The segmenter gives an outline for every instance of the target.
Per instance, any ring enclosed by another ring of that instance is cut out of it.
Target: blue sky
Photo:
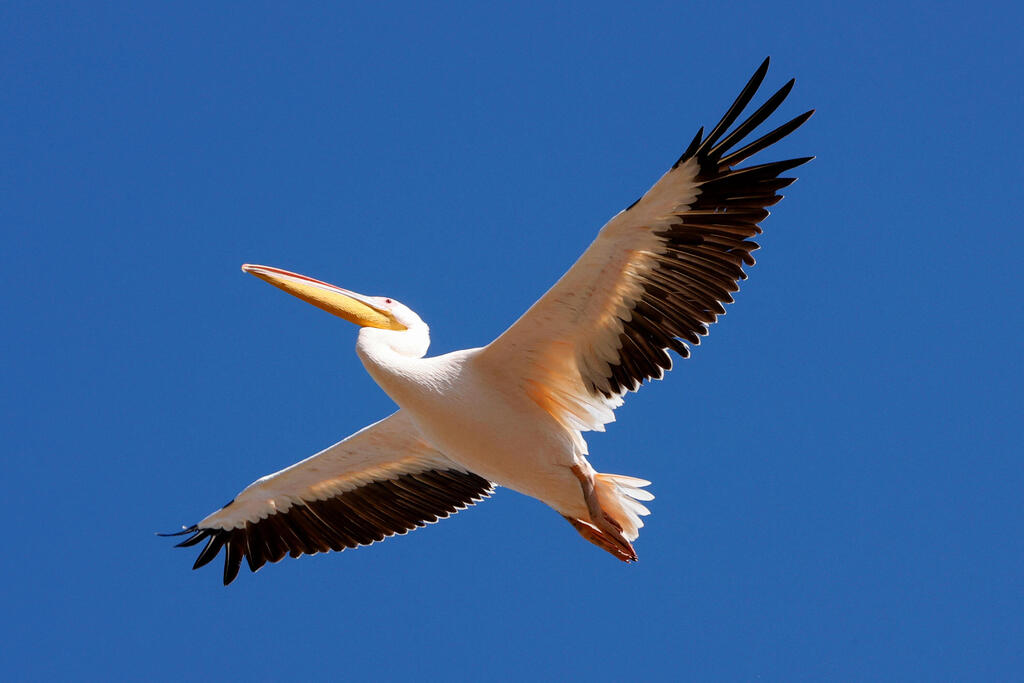
[[[375,7],[113,3],[5,3],[0,10],[0,283],[5,329],[0,373],[6,519],[0,661],[10,679],[568,679],[731,680],[1004,678],[1024,667],[1020,343],[1020,249],[1022,63],[1019,7],[993,4],[983,13],[953,3],[781,4],[649,3],[627,11],[618,3],[383,5]],[[667,378],[630,397],[608,432],[589,439],[597,469],[651,478],[657,498],[638,543],[639,564],[625,566],[583,541],[550,508],[510,491],[438,525],[356,551],[285,561],[222,587],[217,569],[190,572],[193,556],[152,535],[204,517],[252,480],[318,450],[393,410],[353,354],[356,329],[240,273],[241,262],[267,263],[408,303],[432,325],[434,354],[488,343],[566,270],[604,222],[657,179],[701,125],[713,124],[766,54],[773,57],[767,88],[798,78],[781,118],[815,107],[818,115],[763,159],[816,154],[766,223],[758,266],[708,340]]]

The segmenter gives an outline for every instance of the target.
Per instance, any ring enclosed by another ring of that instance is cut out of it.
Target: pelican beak
[[[244,264],[241,269],[321,309],[361,326],[373,327],[392,330],[403,330],[408,329],[396,320],[390,312],[377,307],[369,297],[299,274],[276,268],[259,265]]]

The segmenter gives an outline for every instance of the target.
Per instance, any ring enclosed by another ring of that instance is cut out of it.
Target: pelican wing
[[[254,573],[268,561],[277,562],[287,554],[293,557],[366,545],[444,518],[490,495],[493,485],[425,444],[411,419],[400,410],[319,453],[285,469],[257,480],[221,509],[176,535],[193,534],[178,546],[192,546],[207,540],[193,568],[204,566],[225,549],[224,585],[234,580],[244,558]]]
[[[769,214],[767,207],[782,199],[777,191],[796,180],[779,175],[808,161],[810,157],[736,168],[738,164],[792,132],[811,116],[813,109],[748,143],[744,140],[777,109],[793,87],[792,79],[739,125],[733,126],[760,86],[769,66],[767,58],[714,129],[706,137],[702,127],[678,161],[643,197],[609,221],[571,269],[513,325],[482,352],[478,361],[509,382],[520,382],[523,390],[569,428],[602,430],[627,391],[636,391],[644,380],[661,378],[672,364],[668,349],[687,358],[690,344],[696,344],[730,302],[758,245],[749,239],[761,232],[759,224]]]

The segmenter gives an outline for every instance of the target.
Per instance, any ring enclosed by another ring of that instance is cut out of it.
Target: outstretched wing
[[[411,419],[400,410],[319,453],[281,471],[257,480],[221,509],[199,522],[173,535],[193,534],[178,546],[192,546],[207,540],[195,563],[194,570],[205,565],[225,549],[224,584],[229,584],[237,575],[244,557],[253,573],[268,561],[277,562],[287,554],[293,557],[366,545],[444,518],[490,495],[493,485],[425,444]]]
[[[529,395],[569,428],[602,430],[627,391],[636,391],[644,380],[661,378],[672,365],[669,348],[684,358],[720,315],[745,276],[742,266],[755,264],[751,253],[759,246],[749,239],[762,231],[758,224],[769,215],[767,208],[782,199],[777,191],[796,180],[779,175],[810,160],[811,156],[739,168],[735,166],[794,131],[812,115],[813,109],[745,145],[743,140],[774,112],[789,93],[795,81],[790,81],[744,121],[729,131],[753,97],[768,70],[767,58],[714,129],[705,137],[703,127],[674,166],[639,200],[613,218],[568,272],[510,328],[481,352],[478,361],[511,384],[518,381]]]

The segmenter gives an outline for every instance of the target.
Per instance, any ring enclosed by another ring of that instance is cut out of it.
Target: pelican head
[[[373,328],[395,331],[405,331],[424,324],[419,316],[407,307],[391,298],[362,295],[313,278],[281,269],[260,265],[244,264],[241,269],[319,308],[365,328]]]

